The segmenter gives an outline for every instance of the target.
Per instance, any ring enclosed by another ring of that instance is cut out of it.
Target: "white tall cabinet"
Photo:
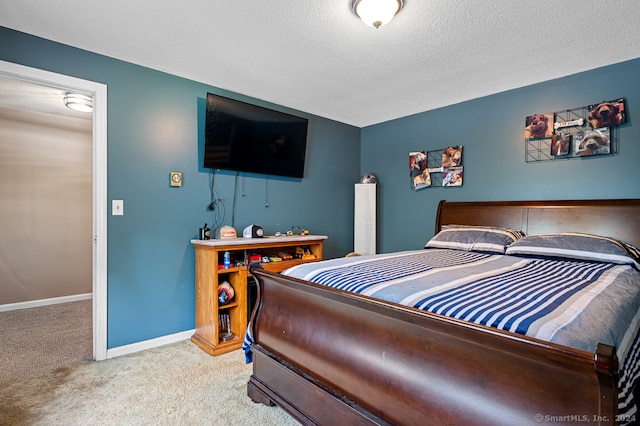
[[[354,252],[363,255],[376,253],[376,204],[377,184],[373,183],[355,183],[355,190],[354,221]]]

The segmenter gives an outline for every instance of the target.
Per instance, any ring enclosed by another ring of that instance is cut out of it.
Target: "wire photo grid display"
[[[624,98],[617,99],[563,111],[527,116],[525,120],[524,136],[525,148],[525,159],[526,163],[579,158],[612,154],[617,153],[618,145],[618,126],[626,122],[626,114]]]
[[[462,159],[463,147],[460,145],[435,150],[415,151],[409,153],[409,163],[411,182],[411,187],[416,190],[432,187],[438,187],[461,186],[463,182],[463,170]]]

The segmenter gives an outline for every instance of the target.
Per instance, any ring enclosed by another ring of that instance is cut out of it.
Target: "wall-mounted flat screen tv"
[[[302,178],[304,171],[308,120],[300,117],[217,95],[207,93],[204,153],[204,167],[209,168]]]

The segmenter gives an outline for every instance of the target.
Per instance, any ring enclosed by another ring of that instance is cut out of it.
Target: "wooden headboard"
[[[436,233],[440,231],[441,227],[448,224],[498,226],[519,229],[528,234],[537,234],[553,232],[580,232],[612,237],[640,247],[640,199],[612,199],[608,200],[569,200],[533,201],[452,202],[440,201],[437,212],[435,229]]]

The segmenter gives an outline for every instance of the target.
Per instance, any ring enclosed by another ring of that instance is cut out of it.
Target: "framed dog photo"
[[[591,128],[594,129],[617,126],[626,122],[626,113],[625,109],[624,98],[620,98],[615,100],[603,102],[602,103],[587,106],[589,123]]]
[[[550,155],[555,157],[558,156],[564,156],[569,154],[571,143],[572,135],[567,133],[558,132],[552,136],[551,140],[550,149]]]
[[[447,168],[448,167],[458,167],[462,165],[462,154],[463,146],[454,146],[452,147],[447,147],[442,150],[442,160],[441,167]]]
[[[416,171],[420,171],[424,170],[427,166],[427,155],[425,151],[420,151],[416,152],[409,152],[409,168],[411,172]]]
[[[549,138],[553,135],[554,113],[547,113],[545,114],[536,114],[531,116],[527,116],[525,120],[524,138],[528,139],[535,138]]]
[[[607,128],[601,128],[590,131],[579,132],[574,137],[574,157],[585,157],[589,156],[611,154],[611,145],[610,128],[606,127]]]
[[[412,185],[416,191],[420,189],[426,188],[431,186],[431,177],[428,168],[420,171],[411,171]]]
[[[443,168],[443,179],[442,186],[461,186],[463,182],[463,167],[452,167],[448,168]]]
[[[412,187],[417,190],[431,186],[431,179],[428,167],[427,166],[427,154],[425,151],[409,152],[409,164]]]

